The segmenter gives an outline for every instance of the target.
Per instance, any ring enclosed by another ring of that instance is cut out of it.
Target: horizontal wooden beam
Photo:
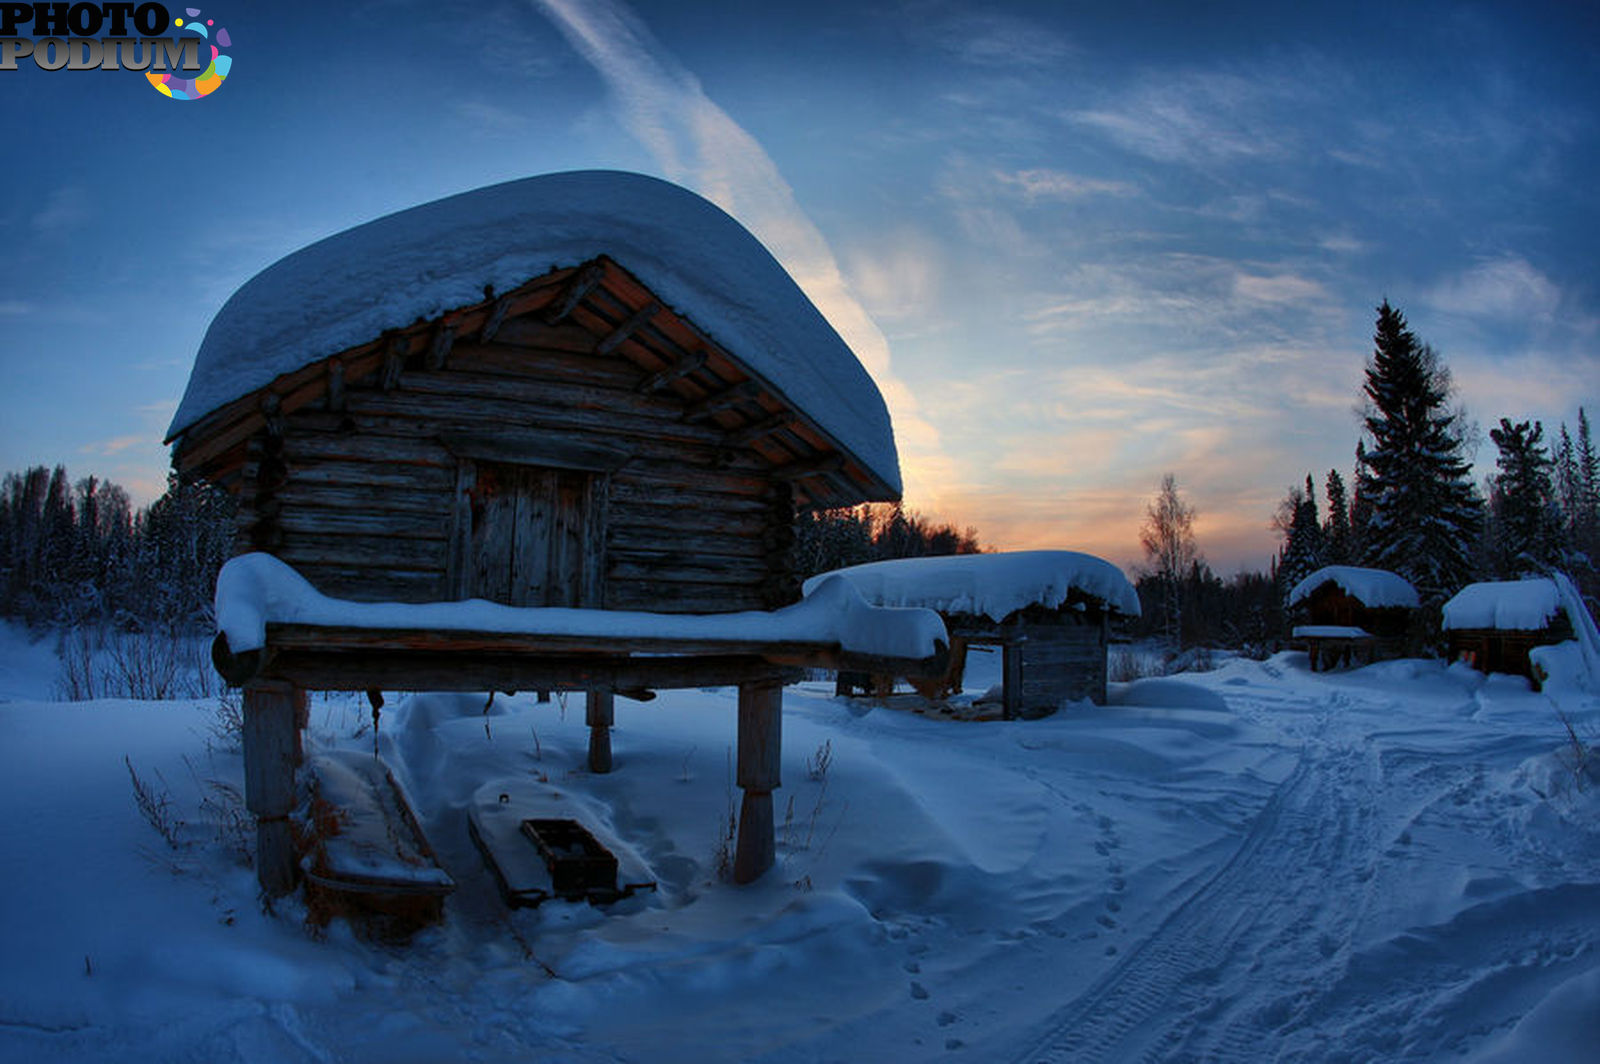
[[[517,655],[453,655],[448,659],[426,659],[406,651],[370,651],[358,653],[297,651],[280,653],[268,664],[266,678],[284,680],[306,690],[363,690],[508,691],[549,690],[582,691],[599,688],[613,690],[668,689],[733,685],[754,682],[792,683],[800,679],[803,671],[751,657],[713,656],[690,658],[530,658]]]

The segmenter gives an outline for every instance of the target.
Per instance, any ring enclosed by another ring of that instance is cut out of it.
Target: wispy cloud
[[[1273,118],[1279,102],[1294,89],[1282,79],[1267,75],[1249,77],[1223,72],[1190,72],[1157,79],[1147,79],[1093,107],[1069,111],[1066,117],[1072,122],[1101,132],[1125,149],[1161,162],[1198,164],[1281,155],[1293,150],[1285,126]]]
[[[64,186],[55,189],[47,195],[43,205],[31,218],[31,225],[35,232],[48,235],[69,231],[85,224],[92,216],[91,202],[87,191],[80,186]]]
[[[913,4],[913,23],[940,48],[967,64],[988,67],[1048,67],[1071,57],[1079,50],[1070,39],[1050,27],[1012,13],[999,11],[955,10],[943,4]]]
[[[1518,254],[1507,254],[1478,264],[1461,274],[1447,278],[1432,288],[1424,297],[1432,305],[1448,312],[1477,317],[1503,317],[1523,319],[1548,319],[1555,314],[1561,303],[1561,290],[1547,276]]]
[[[132,448],[150,443],[150,436],[146,433],[119,436],[87,443],[78,448],[79,453],[109,456],[118,454]]]
[[[1016,189],[1030,202],[1045,200],[1073,200],[1095,195],[1129,196],[1137,193],[1135,186],[1121,181],[1087,178],[1059,170],[1034,168],[1010,172],[997,172],[995,176],[1002,185]]]
[[[706,94],[698,79],[678,63],[630,9],[614,0],[533,0],[607,83],[620,118],[672,180],[687,184],[720,205],[762,239],[847,342],[878,384],[893,415],[906,484],[924,498],[935,499],[941,494],[941,471],[947,467],[936,429],[919,414],[913,395],[892,371],[888,341],[852,292],[828,243],[796,201],[794,193],[762,146]]]

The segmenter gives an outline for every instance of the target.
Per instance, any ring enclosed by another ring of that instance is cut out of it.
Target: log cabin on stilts
[[[239,501],[236,553],[219,578],[215,663],[230,683],[243,686],[247,803],[258,824],[258,877],[272,896],[293,889],[299,866],[291,825],[307,690],[379,690],[582,691],[587,699],[590,771],[609,772],[615,695],[648,698],[655,688],[738,685],[737,783],[743,790],[735,879],[753,881],[774,862],[772,791],[780,785],[781,689],[806,666],[943,670],[946,635],[935,614],[873,609],[844,585],[804,603],[789,560],[795,508],[897,499],[901,487],[892,430],[880,393],[850,350],[762,245],[723,211],[680,187],[639,175],[589,171],[512,181],[403,211],[338,234],[284,258],[241,287],[212,321],[168,436],[178,472],[226,487]]]

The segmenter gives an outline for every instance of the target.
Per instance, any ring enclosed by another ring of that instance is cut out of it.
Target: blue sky
[[[145,501],[160,489],[167,458],[160,441],[209,318],[237,285],[280,256],[333,231],[435,197],[527,174],[596,166],[637,170],[677,180],[720,202],[770,246],[859,353],[891,402],[911,506],[978,529],[996,547],[1067,546],[1134,563],[1142,509],[1168,469],[1200,512],[1200,547],[1220,573],[1264,565],[1275,544],[1267,522],[1290,484],[1353,465],[1360,381],[1377,301],[1389,297],[1452,368],[1467,413],[1484,427],[1479,468],[1493,468],[1487,430],[1502,416],[1574,423],[1579,405],[1600,416],[1600,279],[1596,270],[1600,20],[1573,5],[1361,4],[726,3],[533,0],[463,4],[371,0],[338,6],[234,3],[203,11],[232,33],[233,74],[213,96],[187,104],[165,99],[130,72],[0,72],[0,111],[12,150],[1,172],[0,470],[55,462],[116,479]]]

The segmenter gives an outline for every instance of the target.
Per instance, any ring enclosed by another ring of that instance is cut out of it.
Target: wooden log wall
[[[1016,701],[1018,714],[1024,717],[1039,716],[1054,712],[1061,701],[1088,698],[1101,705],[1106,699],[1107,666],[1107,643],[1105,629],[1099,625],[1026,625],[1025,637],[1017,647],[1020,660]]]
[[[605,539],[601,606],[614,609],[702,612],[776,608],[799,598],[790,563],[794,498],[791,485],[770,475],[770,465],[749,450],[730,446],[718,424],[685,419],[683,400],[670,393],[640,393],[640,369],[619,359],[597,359],[590,332],[558,326],[530,330],[513,318],[497,334],[539,340],[541,347],[457,341],[444,359],[422,348],[397,365],[391,358],[360,377],[340,375],[337,389],[287,415],[271,416],[248,444],[242,475],[238,546],[277,554],[327,594],[359,600],[426,601],[449,598],[459,457],[446,442],[453,435],[484,437],[529,431],[620,454],[621,464],[604,478]]]

